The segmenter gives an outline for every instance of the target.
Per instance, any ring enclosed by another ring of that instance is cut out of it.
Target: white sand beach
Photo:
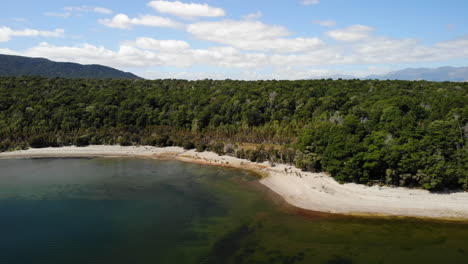
[[[445,194],[436,194],[423,190],[374,186],[370,187],[356,184],[339,184],[331,177],[324,173],[318,173],[304,172],[292,166],[282,165],[271,166],[268,162],[262,163],[256,163],[228,156],[220,156],[212,152],[197,152],[193,150],[187,151],[179,147],[160,148],[148,146],[131,147],[113,146],[100,146],[72,147],[34,149],[0,153],[0,159],[9,158],[52,157],[136,157],[176,159],[182,161],[233,167],[254,170],[265,176],[259,181],[264,185],[284,198],[289,204],[303,209],[331,213],[363,215],[377,215],[400,216],[422,217],[452,219],[468,219],[468,193],[464,192]]]

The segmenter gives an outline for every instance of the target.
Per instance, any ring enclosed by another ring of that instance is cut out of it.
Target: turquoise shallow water
[[[285,206],[269,192],[258,184],[256,175],[245,171],[178,162],[143,159],[24,159],[0,160],[0,263],[230,263],[468,263],[468,223],[435,222],[409,219],[376,219],[307,213]]]

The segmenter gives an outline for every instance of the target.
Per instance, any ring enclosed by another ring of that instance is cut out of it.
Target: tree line
[[[468,155],[466,147],[468,135],[468,83],[412,81],[340,80],[263,81],[207,80],[194,81],[178,80],[103,80],[26,77],[0,77],[0,151],[36,147],[100,144],[179,146],[200,151],[209,150],[259,162],[288,163],[309,171],[328,171],[337,181],[415,187],[432,190],[455,189],[468,189]]]

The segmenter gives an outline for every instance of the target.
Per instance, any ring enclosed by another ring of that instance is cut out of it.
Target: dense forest
[[[0,151],[32,147],[101,144],[181,146],[187,149],[208,150],[261,162],[268,160],[272,163],[289,163],[310,171],[328,171],[337,181],[399,186],[420,187],[431,190],[456,189],[468,190],[468,153],[466,147],[468,135],[468,83],[409,81],[343,80],[262,81],[205,80],[197,81],[173,80],[102,80],[29,77],[0,77]]]
[[[34,58],[19,56],[6,55],[0,54],[0,76],[39,76],[53,78],[53,77],[72,78],[79,78],[102,79],[106,78],[119,79],[140,79],[140,77],[128,72],[124,72],[110,67],[99,65],[83,65],[75,63],[63,62],[56,62],[41,58]]]

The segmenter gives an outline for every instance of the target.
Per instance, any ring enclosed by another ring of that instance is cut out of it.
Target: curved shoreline
[[[260,182],[274,192],[280,195],[287,203],[299,208],[318,212],[371,216],[396,216],[468,220],[468,193],[436,194],[423,190],[374,186],[370,187],[356,184],[339,184],[331,177],[324,173],[318,173],[304,172],[292,166],[280,164],[273,167],[268,163],[256,163],[229,156],[220,156],[212,152],[196,152],[192,150],[187,151],[179,147],[160,148],[148,146],[131,147],[113,146],[90,146],[86,147],[71,147],[32,149],[0,153],[0,159],[11,158],[66,157],[140,157],[164,159],[174,159],[182,161],[254,170],[264,176]]]

